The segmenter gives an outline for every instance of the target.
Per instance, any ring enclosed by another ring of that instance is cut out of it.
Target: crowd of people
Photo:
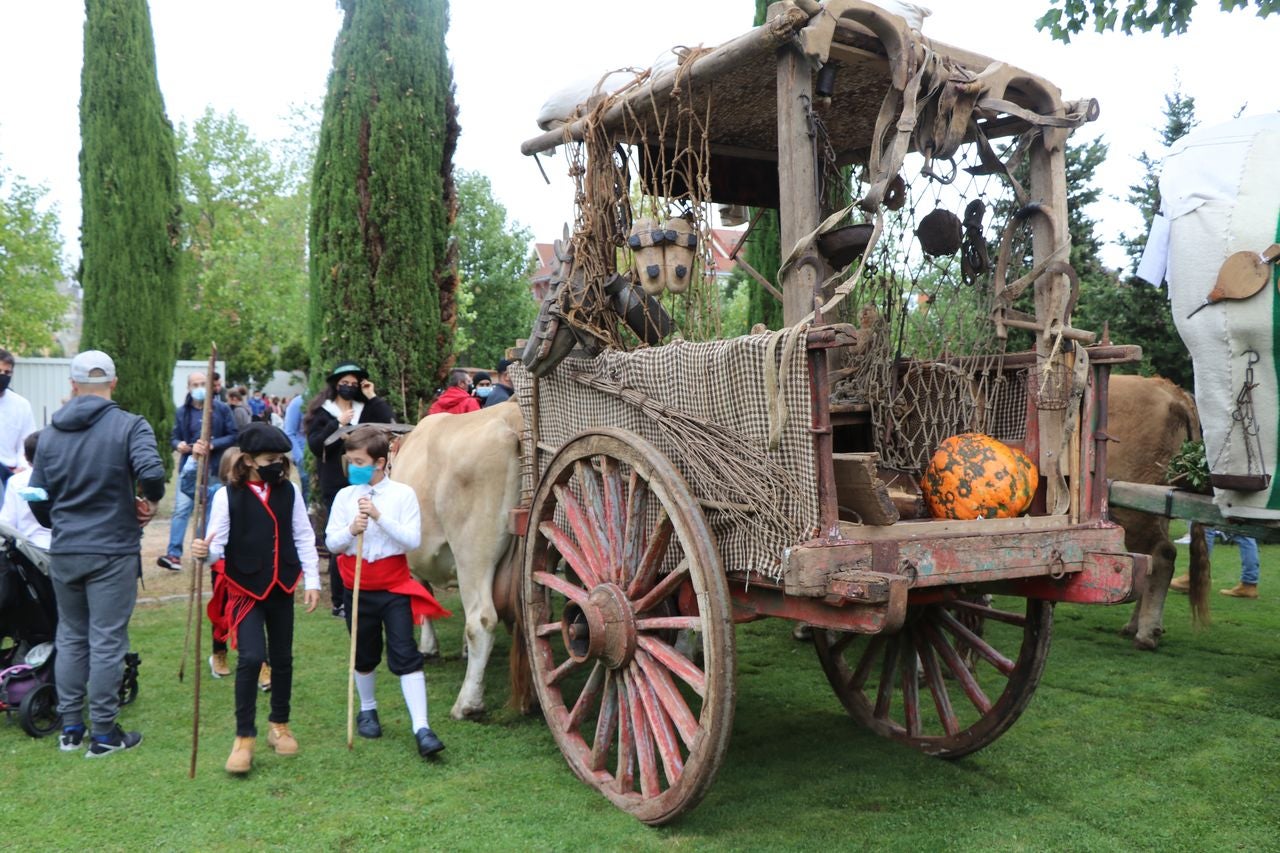
[[[235,738],[225,769],[237,775],[251,770],[257,733],[256,708],[259,693],[271,693],[267,746],[283,756],[299,751],[290,728],[295,591],[301,583],[306,613],[315,611],[321,598],[320,559],[327,554],[331,614],[344,619],[355,640],[355,685],[361,702],[356,727],[362,737],[381,737],[374,677],[385,648],[388,669],[399,679],[417,753],[426,758],[445,748],[429,725],[423,658],[413,639],[414,624],[449,614],[409,572],[406,554],[419,545],[421,521],[414,491],[388,478],[389,438],[382,425],[394,423],[394,412],[360,364],[344,360],[327,375],[322,391],[308,402],[299,396],[284,400],[239,386],[224,388],[219,373],[192,372],[170,436],[178,482],[161,568],[179,572],[194,508],[205,507],[203,528],[191,531],[190,554],[211,570],[214,594],[208,608],[214,649],[207,663],[215,679],[230,676],[228,648],[237,650],[234,695]],[[119,724],[119,692],[141,565],[141,530],[154,516],[168,481],[155,433],[143,417],[126,412],[112,398],[118,382],[114,361],[104,351],[83,351],[70,361],[71,398],[37,431],[30,403],[9,387],[17,360],[0,348],[0,523],[47,553],[58,609],[54,670],[63,750],[98,757],[138,746],[143,736]],[[428,413],[473,411],[505,401],[513,394],[506,359],[497,365],[496,379],[485,372],[453,371]],[[307,512],[310,484],[304,457],[308,448],[314,457],[316,524]],[[357,561],[363,564],[358,609],[352,597]],[[206,405],[211,415],[208,435],[202,432]]]

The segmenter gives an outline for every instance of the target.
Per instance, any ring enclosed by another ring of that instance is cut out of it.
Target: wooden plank
[[[1249,536],[1261,542],[1273,543],[1280,542],[1280,521],[1269,523],[1265,521],[1225,517],[1210,496],[1163,486],[1115,481],[1110,484],[1108,499],[1110,506],[1137,510],[1155,515],[1202,523],[1217,529]]]
[[[1123,530],[1117,527],[1097,528],[1075,527],[1057,531],[1005,535],[997,537],[977,536],[943,540],[909,542],[900,544],[898,558],[899,571],[915,575],[912,589],[965,583],[978,583],[1051,574],[1068,574],[1082,571],[1088,552],[1123,553]]]
[[[841,508],[851,510],[867,525],[891,525],[899,520],[899,511],[889,493],[887,486],[877,475],[878,453],[832,453],[837,499]]]
[[[807,59],[796,46],[787,43],[777,50],[777,86],[778,168],[781,245],[784,259],[795,245],[819,224],[820,204],[817,193],[814,150],[815,141],[811,138],[807,112],[812,102],[812,74]],[[813,309],[817,274],[811,265],[798,263],[793,265],[781,285],[783,292],[784,325],[792,326]]]
[[[1005,533],[1045,531],[1063,529],[1069,527],[1069,520],[1064,516],[1026,516],[1010,519],[952,520],[922,519],[901,521],[885,528],[841,522],[840,533],[844,539],[875,542],[884,541],[904,541],[1007,534]]]

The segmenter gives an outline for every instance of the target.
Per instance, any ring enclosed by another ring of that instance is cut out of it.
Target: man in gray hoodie
[[[45,490],[45,498],[30,505],[39,522],[53,529],[50,572],[58,605],[55,676],[63,728],[60,744],[62,751],[77,751],[85,740],[84,709],[87,683],[92,729],[87,757],[98,757],[138,745],[142,734],[124,731],[116,722],[119,706],[118,694],[129,644],[127,629],[136,599],[136,583],[141,570],[141,525],[149,521],[164,491],[166,477],[153,430],[144,418],[126,412],[110,399],[117,382],[113,360],[101,351],[86,351],[76,356],[71,362],[72,399],[53,415],[50,427],[43,430],[29,487]]]

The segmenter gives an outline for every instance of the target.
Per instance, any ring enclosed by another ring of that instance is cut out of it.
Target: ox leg
[[[427,659],[438,659],[440,656],[438,639],[431,620],[427,620],[422,623],[419,641],[419,650]]]
[[[1166,540],[1153,549],[1151,557],[1151,572],[1139,603],[1140,609],[1137,626],[1133,641],[1136,648],[1144,650],[1156,650],[1163,631],[1163,612],[1170,582],[1173,576],[1176,553],[1175,547]]]
[[[479,718],[485,713],[484,688],[484,672],[494,645],[494,633],[498,624],[497,612],[492,599],[492,587],[496,560],[489,560],[486,567],[478,571],[460,560],[458,568],[459,589],[463,602],[465,620],[464,641],[466,660],[466,670],[463,684],[450,714],[456,720]]]

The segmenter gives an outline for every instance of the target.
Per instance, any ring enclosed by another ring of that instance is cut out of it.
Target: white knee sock
[[[377,706],[375,695],[375,672],[361,673],[357,671],[355,675],[355,683],[360,699],[361,711],[375,710]]]
[[[400,676],[401,687],[411,718],[411,724],[414,732],[425,727],[429,727],[428,718],[428,704],[424,674],[421,670]]]

